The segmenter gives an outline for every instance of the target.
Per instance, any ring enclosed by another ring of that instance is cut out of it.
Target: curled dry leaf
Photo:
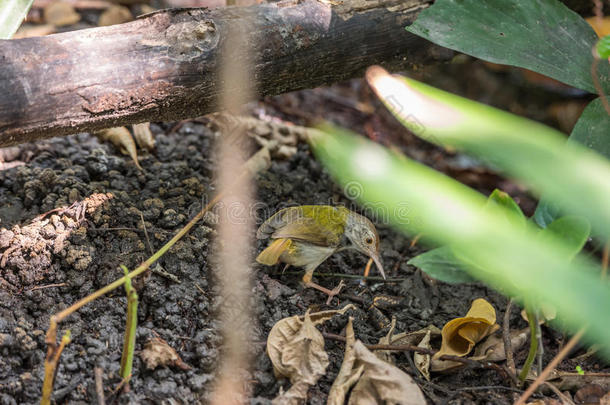
[[[136,145],[130,133],[126,127],[116,127],[112,128],[104,129],[94,133],[101,141],[109,141],[123,153],[127,154],[131,157],[138,168],[142,171],[142,168],[139,163],[137,154]]]
[[[329,363],[328,356],[324,349],[324,339],[321,333],[314,326],[320,324],[339,314],[343,314],[349,309],[353,309],[354,305],[348,305],[340,310],[324,311],[311,314],[307,312],[304,317],[296,316],[283,319],[274,325],[267,340],[267,352],[273,365],[275,375],[289,378],[292,385],[288,391],[282,392],[273,400],[273,404],[295,404],[304,403],[307,397],[307,391],[312,384],[313,386],[325,372]]]
[[[426,404],[423,394],[411,377],[396,367],[380,359],[371,352],[359,341],[355,341],[352,323],[350,318],[346,332],[346,353],[339,373],[330,391],[327,405],[341,405],[345,403],[345,398],[351,387],[355,384],[347,405],[365,405],[382,403],[412,405],[421,405]]]
[[[155,142],[154,138],[150,129],[150,122],[136,124],[132,125],[134,137],[139,148],[147,150],[150,152],[154,150],[155,146]]]
[[[417,353],[417,351],[414,355],[414,362],[416,367],[429,382],[430,380],[430,370],[431,356],[428,354]],[[431,335],[431,331],[428,331],[424,338],[419,342],[418,347],[422,348],[431,349],[430,339]]]
[[[45,6],[43,15],[46,23],[51,24],[55,26],[64,26],[71,25],[77,23],[80,19],[80,15],[76,12],[74,8],[70,3],[61,1],[55,1]]]
[[[183,370],[188,370],[192,368],[182,361],[182,360],[174,349],[170,347],[166,341],[158,337],[155,337],[146,343],[144,349],[141,351],[140,356],[148,369],[154,369],[160,366],[175,366]]]
[[[474,345],[493,332],[498,329],[495,310],[486,300],[479,298],[474,301],[465,317],[457,318],[450,321],[442,328],[442,341],[441,348],[434,357],[437,358],[443,355],[465,356],[471,351]]]

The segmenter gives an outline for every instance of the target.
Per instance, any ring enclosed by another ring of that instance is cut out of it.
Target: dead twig
[[[513,298],[510,298],[507,304],[505,312],[503,319],[503,340],[505,349],[506,363],[506,367],[512,374],[516,376],[516,368],[513,355],[510,332],[510,319],[511,309],[513,302]]]

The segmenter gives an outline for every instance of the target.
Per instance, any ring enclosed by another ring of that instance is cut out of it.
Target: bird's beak
[[[371,257],[375,263],[379,271],[384,279],[386,279],[386,278],[382,264],[380,259],[379,256],[375,255],[372,255]]]

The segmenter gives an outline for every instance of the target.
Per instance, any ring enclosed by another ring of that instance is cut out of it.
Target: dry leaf
[[[150,129],[150,122],[135,124],[132,127],[134,135],[135,140],[140,149],[144,149],[150,152],[154,150],[155,146],[155,142],[154,138]]]
[[[503,339],[501,335],[493,334],[479,344],[477,346],[475,350],[474,355],[470,358],[474,360],[484,360],[492,362],[497,362],[506,360],[506,353]],[[510,334],[510,339],[513,352],[514,352],[523,346],[527,341],[529,337],[529,328],[518,331],[512,331]]]
[[[499,327],[496,323],[496,316],[495,309],[485,300],[480,298],[475,300],[465,317],[453,319],[446,324],[442,330],[442,340],[441,349],[434,356],[436,359],[443,355],[453,355],[462,357],[470,353],[475,344],[493,332]]]
[[[416,353],[414,355],[414,362],[416,367],[429,382],[430,380],[430,368],[431,356],[427,354]],[[418,345],[418,347],[422,348],[431,349],[430,338],[431,334],[430,330],[427,333]]]
[[[101,141],[109,141],[123,153],[128,154],[133,160],[138,168],[142,171],[142,168],[139,163],[137,154],[136,145],[130,133],[126,127],[116,127],[112,128],[104,129],[94,133]]]
[[[354,353],[356,360],[354,366],[357,368],[364,366],[362,374],[351,394],[347,405],[368,405],[384,403],[393,404],[416,405],[425,405],[426,401],[420,389],[411,377],[396,367],[388,363],[381,360],[368,350],[360,341],[356,341],[354,345]]]
[[[267,342],[267,352],[273,365],[275,375],[289,378],[292,385],[288,391],[282,392],[273,400],[273,404],[293,404],[304,403],[307,397],[307,391],[310,386],[315,384],[324,373],[329,363],[327,354],[324,350],[324,339],[321,333],[314,326],[322,323],[336,315],[343,314],[349,309],[353,309],[354,305],[348,305],[340,310],[324,311],[311,314],[307,312],[304,317],[295,316],[281,320],[272,327]]]
[[[554,320],[556,317],[556,309],[552,306],[548,304],[543,303],[539,305],[539,324],[543,324],[548,321]],[[520,313],[522,318],[527,322],[529,322],[527,314],[524,308]]]
[[[160,366],[175,366],[183,370],[188,370],[192,368],[184,363],[175,350],[169,346],[166,341],[157,337],[155,337],[146,343],[144,349],[141,351],[140,356],[148,369],[154,369]]]
[[[80,15],[76,12],[73,6],[66,2],[58,1],[48,4],[44,9],[44,19],[46,23],[52,24],[56,26],[65,26],[77,23],[80,19]]]
[[[99,26],[108,26],[112,25],[125,23],[134,19],[130,11],[127,7],[118,5],[113,5],[103,12],[100,17],[98,23]]]
[[[329,393],[327,405],[343,405],[347,394],[352,386],[356,384],[349,398],[348,405],[371,405],[380,403],[414,405],[427,404],[419,388],[409,376],[396,367],[380,359],[371,352],[359,341],[355,341],[352,321],[350,317],[346,330],[346,349],[344,359],[337,377]]]
[[[347,394],[351,388],[358,380],[362,374],[364,367],[362,364],[359,368],[354,368],[355,358],[354,350],[355,338],[353,327],[353,318],[350,316],[346,330],[346,345],[344,358],[341,367],[328,395],[327,405],[344,405]]]

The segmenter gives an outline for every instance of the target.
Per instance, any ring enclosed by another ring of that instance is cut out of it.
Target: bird
[[[291,265],[304,268],[305,273],[302,279],[306,287],[311,287],[323,292],[329,296],[328,302],[339,292],[343,284],[342,281],[333,291],[312,282],[313,271],[329,257],[333,254],[347,249],[354,249],[367,255],[374,261],[384,280],[385,276],[379,253],[379,238],[376,228],[369,219],[342,206],[320,205],[303,205],[281,209],[261,224],[257,231],[257,239],[271,239],[270,243],[256,258],[257,262],[264,265],[271,266],[281,263],[285,263],[287,267]]]

